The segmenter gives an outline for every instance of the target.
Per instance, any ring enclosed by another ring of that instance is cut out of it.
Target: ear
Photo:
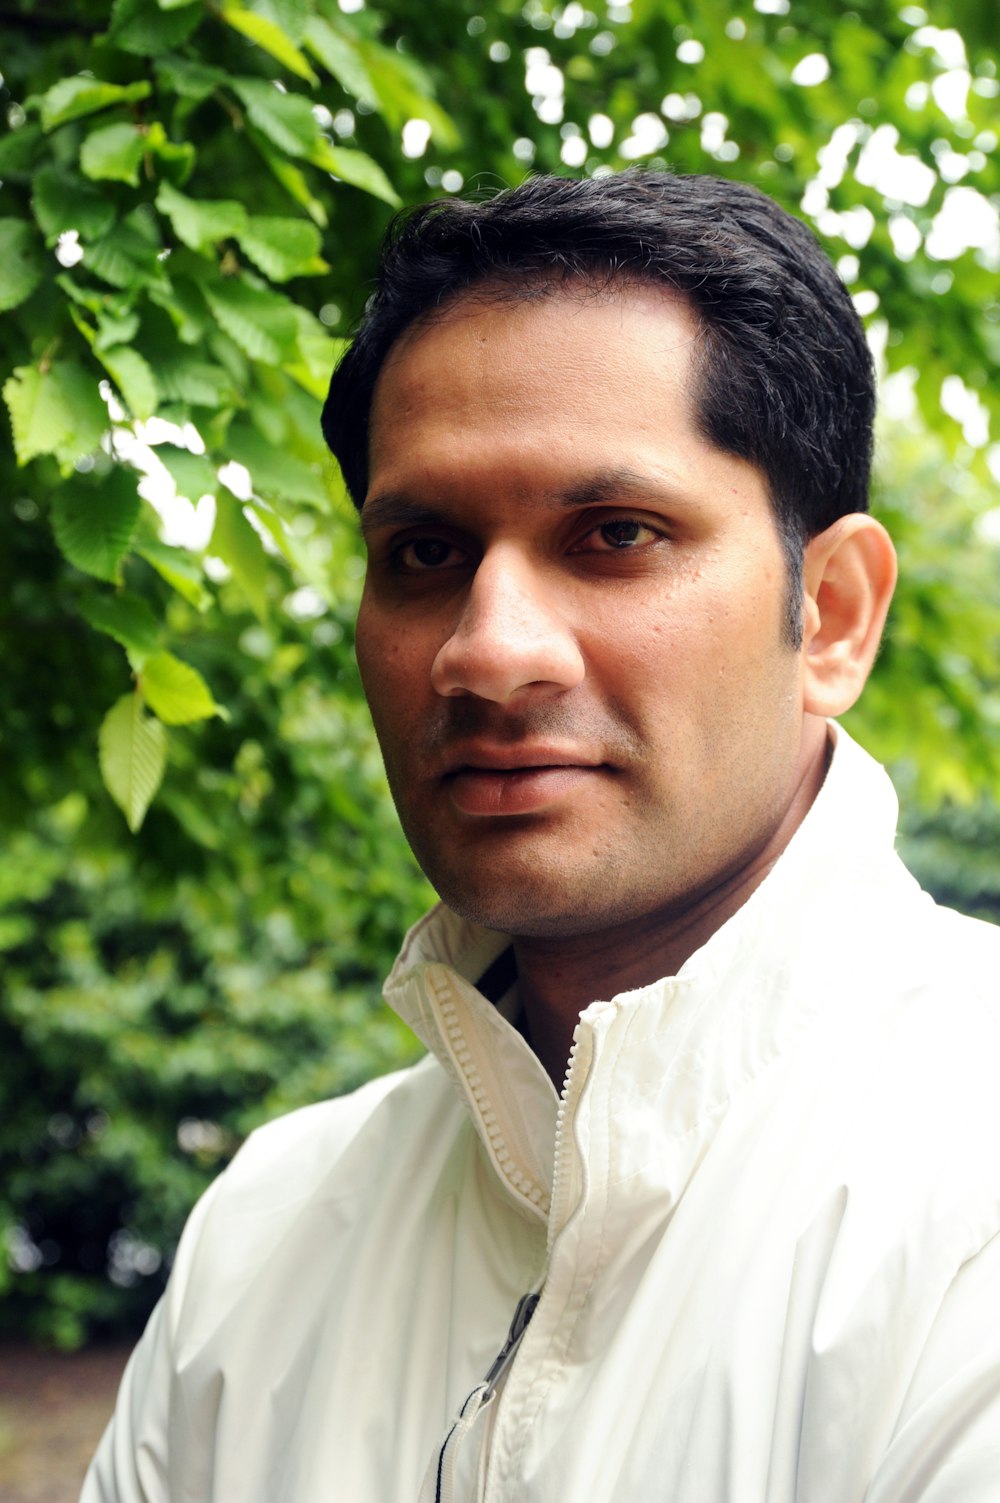
[[[804,559],[804,634],[802,651],[805,711],[824,717],[842,714],[853,705],[861,693],[875,659],[897,576],[896,554],[885,527],[866,513],[849,513],[807,543]]]

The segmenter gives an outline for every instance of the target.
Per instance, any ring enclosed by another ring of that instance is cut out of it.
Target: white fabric
[[[118,1410],[84,1486],[83,1503],[410,1503],[438,1489],[438,1452],[463,1406],[467,1415],[440,1475],[443,1498],[513,1503],[994,1503],[1000,1496],[1000,932],[935,907],[893,855],[895,799],[885,774],[840,731],[828,781],[789,849],[751,899],[673,979],[590,1005],[583,1013],[561,1102],[521,1035],[471,985],[505,944],[438,909],[409,934],[386,994],[432,1051],[418,1066],[256,1132],[191,1216],[166,1294],[125,1375]],[[468,1401],[501,1347],[519,1296],[534,1287],[542,1298],[495,1396]]]

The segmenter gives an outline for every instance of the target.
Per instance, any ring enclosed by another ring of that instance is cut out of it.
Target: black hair
[[[873,364],[858,315],[840,278],[810,230],[761,192],[743,183],[702,175],[678,175],[637,168],[589,179],[538,176],[484,199],[449,198],[425,204],[396,216],[384,241],[378,281],[350,347],[334,373],[322,418],[324,436],[341,466],[352,500],[360,509],[368,484],[369,418],[375,385],[388,353],[403,331],[471,288],[527,297],[559,282],[661,284],[683,296],[699,316],[701,333],[695,405],[701,431],[716,447],[755,464],[765,475],[789,569],[788,633],[794,643],[800,636],[802,550],[805,542],[843,515],[867,509],[875,397]]]

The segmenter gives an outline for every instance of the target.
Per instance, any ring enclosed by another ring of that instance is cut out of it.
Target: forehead
[[[469,288],[411,323],[390,348],[376,383],[372,408],[378,407],[380,390],[387,384],[396,388],[415,377],[419,384],[425,367],[434,364],[443,351],[476,363],[479,377],[500,390],[512,377],[514,385],[525,386],[545,368],[560,367],[592,382],[615,347],[624,345],[620,366],[636,359],[635,318],[642,320],[644,353],[661,352],[663,375],[679,364],[686,366],[702,331],[697,315],[685,299],[668,288],[645,283],[564,279],[549,276],[521,284],[508,280]],[[589,371],[580,357],[589,339],[598,339],[600,360]]]
[[[460,446],[467,464],[483,449],[494,455],[512,444],[527,457],[541,440],[558,452],[584,449],[605,463],[624,463],[628,446],[658,442],[661,452],[683,437],[694,440],[698,426],[694,398],[701,325],[691,308],[668,290],[644,286],[597,286],[559,283],[535,290],[531,296],[512,295],[507,288],[474,289],[407,329],[390,351],[376,385],[371,412],[369,457],[372,487],[382,471],[413,467]]]
[[[716,447],[701,430],[696,399],[700,370],[701,328],[696,314],[683,299],[654,285],[558,285],[533,298],[497,296],[492,289],[467,293],[406,332],[390,353],[376,387],[370,423],[369,490],[361,512],[364,530],[415,510],[497,525],[532,502],[532,509],[562,507],[600,479],[603,496],[608,475],[628,475],[633,502],[643,488],[679,499],[688,515],[743,511],[773,525],[766,481],[756,466]]]

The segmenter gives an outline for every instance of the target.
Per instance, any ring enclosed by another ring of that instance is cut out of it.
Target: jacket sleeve
[[[84,1481],[80,1503],[170,1503],[167,1470],[167,1439],[171,1362],[164,1304],[161,1300],[151,1318],[143,1336],[130,1359],[122,1379],[113,1416],[106,1429]]]
[[[921,1357],[889,1447],[864,1503],[994,1503],[1000,1495],[1000,1236],[995,1236],[977,1255],[965,1263],[949,1289]]]
[[[183,1299],[187,1275],[200,1230],[225,1176],[221,1176],[213,1183],[195,1206],[183,1233],[166,1292],[155,1309],[123,1375],[113,1415],[105,1431],[83,1483],[80,1503],[173,1503],[169,1470],[169,1441],[171,1402],[174,1383],[174,1336],[177,1312]]]

